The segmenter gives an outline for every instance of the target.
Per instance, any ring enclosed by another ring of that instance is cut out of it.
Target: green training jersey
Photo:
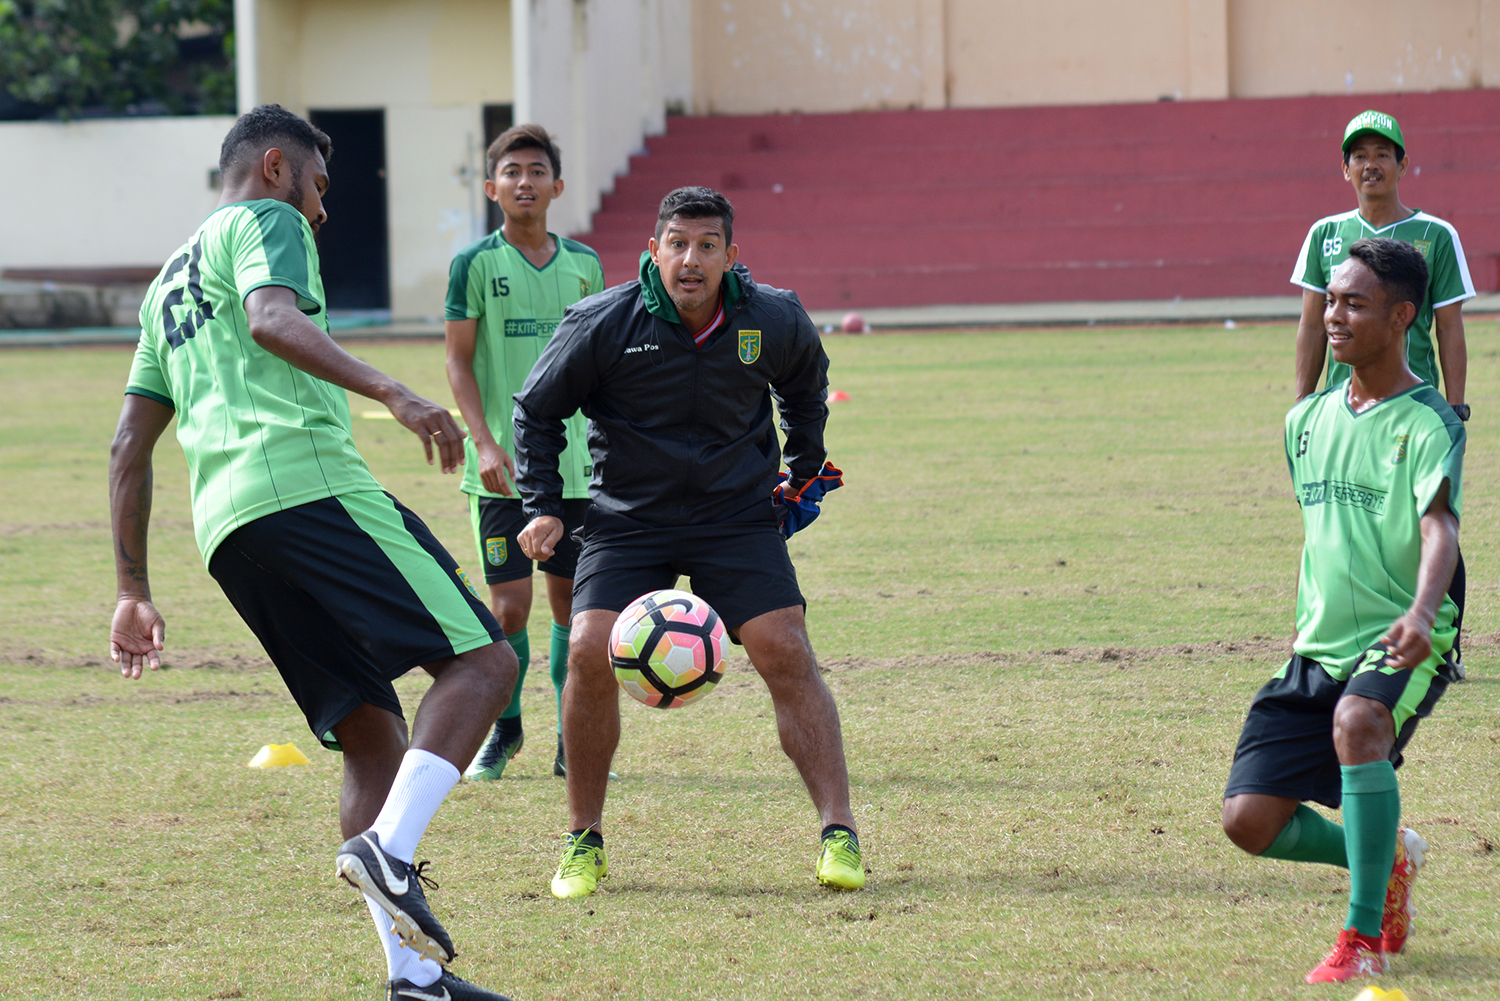
[[[1476,296],[1457,230],[1447,222],[1418,210],[1407,218],[1379,229],[1372,228],[1356,210],[1324,218],[1314,224],[1305,240],[1291,279],[1292,283],[1319,293],[1326,292],[1333,270],[1348,259],[1348,247],[1361,238],[1391,238],[1415,245],[1423,254],[1429,269],[1428,293],[1408,331],[1407,351],[1409,368],[1432,387],[1439,387],[1439,373],[1431,337],[1434,309]],[[1328,354],[1326,388],[1350,378],[1350,368],[1336,361]]]
[[[1449,483],[1448,505],[1457,517],[1461,507],[1465,427],[1434,388],[1423,383],[1356,414],[1347,402],[1348,380],[1298,402],[1286,418],[1285,447],[1296,496],[1301,506],[1305,532],[1298,591],[1296,652],[1321,662],[1337,681],[1349,676],[1359,658],[1413,604],[1421,548],[1420,521],[1445,480]],[[1434,664],[1454,645],[1457,607],[1446,594],[1435,620],[1432,637]]]
[[[211,214],[150,285],[139,315],[142,329],[126,389],[176,409],[177,435],[187,459],[196,539],[207,565],[218,543],[237,527],[271,513],[327,497],[380,488],[352,441],[348,399],[344,390],[300,370],[260,347],[251,337],[243,302],[252,290],[272,284],[294,290],[298,307],[327,332],[319,262],[311,226],[293,206],[272,199],[224,205]]]
[[[551,260],[539,269],[497,231],[464,249],[452,262],[445,316],[448,320],[478,319],[473,367],[487,424],[495,441],[513,455],[513,395],[519,391],[569,306],[604,289],[602,268],[597,254],[586,245],[553,236],[557,249]],[[567,446],[559,458],[566,499],[587,498],[592,466],[586,443],[586,418],[579,412],[566,421]],[[502,496],[486,490],[480,481],[477,453],[472,437],[465,439],[466,464],[460,490],[482,496]]]

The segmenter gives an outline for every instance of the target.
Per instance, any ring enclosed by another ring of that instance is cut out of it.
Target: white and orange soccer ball
[[[640,596],[621,613],[611,630],[609,647],[612,669],[623,690],[645,705],[665,709],[685,706],[703,699],[721,679],[727,632],[720,617],[708,603],[686,591],[667,589]]]

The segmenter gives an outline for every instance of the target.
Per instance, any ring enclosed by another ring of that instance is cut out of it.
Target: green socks
[[[524,628],[514,635],[505,637],[515,652],[519,662],[518,677],[509,703],[501,715],[502,720],[519,718],[521,711],[521,691],[528,671],[530,656],[528,631]]]
[[[1299,804],[1295,812],[1273,843],[1262,853],[1262,857],[1294,861],[1319,863],[1348,868],[1349,864],[1346,852],[1345,829],[1304,804]],[[1382,902],[1384,891],[1382,883]]]
[[[1341,766],[1346,843],[1351,882],[1351,897],[1346,925],[1364,935],[1379,938],[1387,888],[1395,856],[1397,834],[1400,818],[1400,795],[1394,767],[1388,760],[1352,766]]]
[[[562,694],[567,676],[567,662],[570,627],[552,622],[551,627],[549,653],[549,663],[551,679],[556,695],[558,720],[557,731],[561,735],[562,703]]]

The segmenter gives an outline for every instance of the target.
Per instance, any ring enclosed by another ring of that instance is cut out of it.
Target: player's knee
[[[609,633],[614,620],[614,614],[606,612],[601,615],[592,610],[580,614],[575,619],[569,636],[568,651],[568,661],[570,680],[576,673],[580,679],[601,683],[610,681],[610,670],[608,654]]]
[[[1230,797],[1224,801],[1221,813],[1221,826],[1227,838],[1238,847],[1251,855],[1260,855],[1274,840],[1278,831],[1267,832],[1268,825],[1265,816],[1252,809],[1246,801],[1239,797]]]
[[[1334,711],[1333,730],[1334,744],[1342,763],[1355,764],[1388,756],[1395,737],[1393,716],[1381,702],[1361,697],[1345,697],[1339,701]]]

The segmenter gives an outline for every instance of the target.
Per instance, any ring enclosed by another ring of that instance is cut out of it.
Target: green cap
[[[1354,117],[1348,124],[1345,131],[1342,147],[1343,152],[1347,153],[1355,139],[1367,133],[1375,133],[1388,139],[1404,150],[1406,146],[1400,127],[1395,118],[1387,114],[1374,110],[1367,110]]]

